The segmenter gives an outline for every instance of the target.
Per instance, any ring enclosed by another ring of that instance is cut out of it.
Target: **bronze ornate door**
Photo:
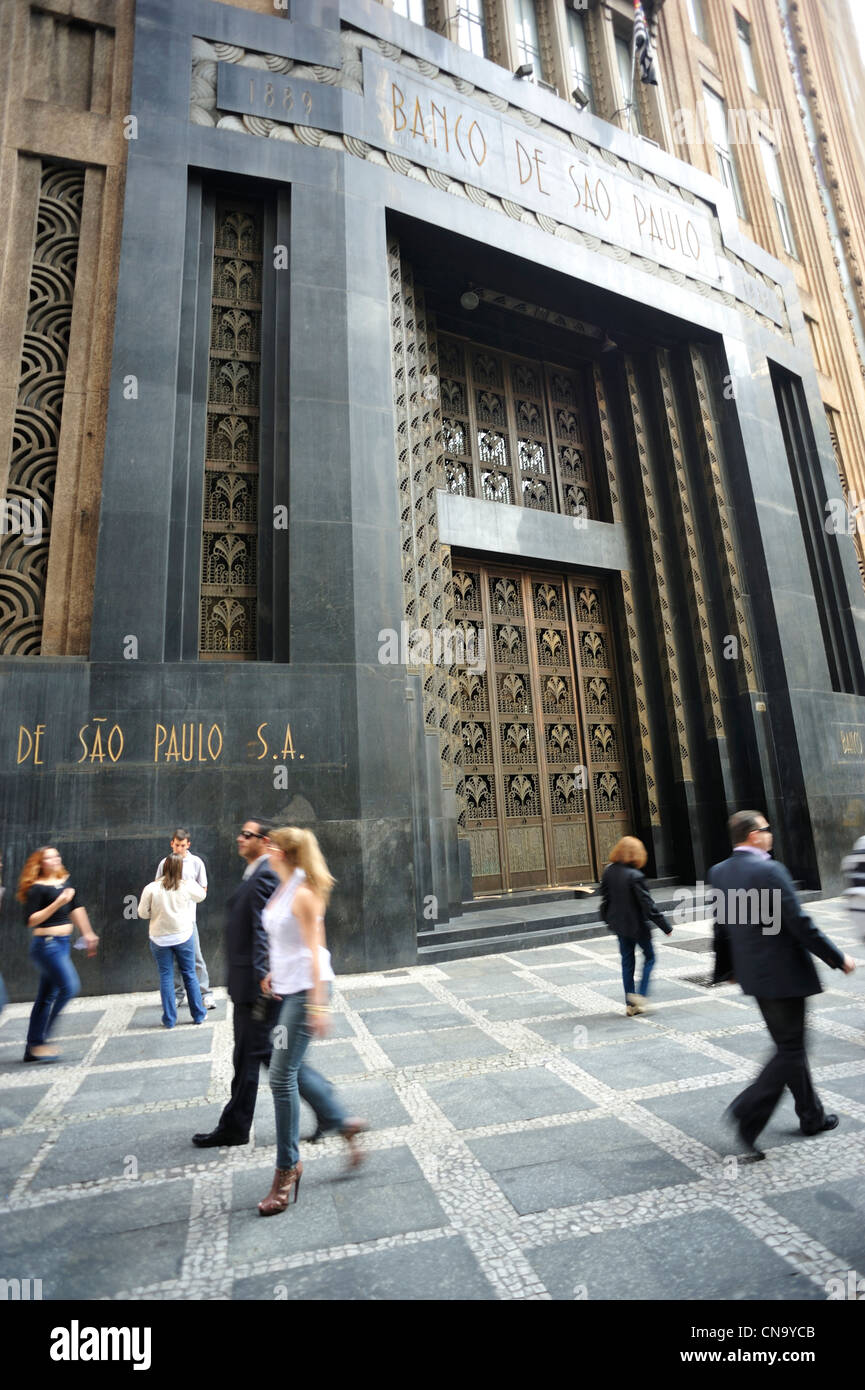
[[[485,659],[460,671],[464,782],[475,891],[479,893],[595,881],[611,845],[627,828],[626,789],[610,638],[600,582],[454,560],[454,590],[460,619],[475,635]]]

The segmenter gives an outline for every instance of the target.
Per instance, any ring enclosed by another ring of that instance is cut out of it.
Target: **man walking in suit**
[[[228,900],[226,920],[226,949],[228,969],[228,990],[233,1006],[234,1051],[231,1095],[213,1132],[195,1134],[192,1141],[198,1148],[247,1144],[254,1114],[261,1064],[268,1066],[271,1050],[270,1033],[278,1003],[263,996],[259,982],[269,973],[268,942],[261,918],[262,909],[279,884],[279,878],[270,866],[267,855],[269,822],[260,818],[246,820],[237,838],[238,852],[247,863],[241,884]]]
[[[729,954],[733,975],[745,993],[754,996],[777,1050],[753,1083],[733,1101],[728,1111],[744,1145],[757,1160],[766,1157],[754,1144],[780,1100],[786,1084],[791,1090],[803,1135],[814,1135],[837,1127],[838,1116],[825,1113],[811,1080],[805,1045],[805,999],[823,990],[809,952],[833,968],[849,973],[855,969],[855,961],[841,952],[802,911],[789,871],[770,857],[772,829],[760,811],[738,811],[729,820],[732,856],[711,868],[707,880],[714,890],[716,951]]]

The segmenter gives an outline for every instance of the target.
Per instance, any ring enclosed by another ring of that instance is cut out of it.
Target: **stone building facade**
[[[837,92],[857,74],[832,62],[829,11],[667,0],[656,17],[658,87],[630,83],[630,5],[313,0],[231,5],[212,0],[16,2],[0,14],[8,72],[0,178],[12,216],[2,268],[0,360],[6,503],[0,586],[5,763],[0,774],[7,883],[36,843],[57,842],[105,940],[89,989],[142,988],[153,973],[131,907],[176,825],[187,825],[210,870],[215,905],[236,879],[235,828],[249,814],[312,826],[339,881],[328,923],[340,969],[386,968],[416,961],[419,932],[459,921],[470,899],[594,884],[615,840],[628,830],[648,843],[654,875],[693,884],[726,849],[724,818],[736,804],[765,807],[783,859],[808,888],[835,888],[840,856],[865,825],[865,602],[843,496],[860,492],[862,397],[857,148],[837,115]],[[14,905],[7,894],[5,973],[25,996],[31,982]],[[217,905],[204,935],[220,977]]]

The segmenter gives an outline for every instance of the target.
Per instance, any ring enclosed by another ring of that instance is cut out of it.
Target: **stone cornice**
[[[194,124],[345,152],[464,199],[561,238],[722,303],[754,319],[774,335],[780,331],[776,323],[741,296],[664,265],[470,183],[411,160],[401,153],[382,149],[350,133],[336,133],[305,124],[219,110],[216,104],[217,63],[222,62],[330,85],[356,95],[364,94],[362,52],[365,47],[407,70],[537,131],[539,135],[568,149],[572,148],[617,171],[626,172],[650,190],[654,187],[711,217],[715,253],[768,288],[784,319],[780,332],[792,340],[782,284],[725,245],[714,206],[688,189],[573,131],[568,132],[528,110],[384,39],[344,27],[340,35],[341,63],[339,68],[306,63],[196,36],[191,45],[190,119]]]

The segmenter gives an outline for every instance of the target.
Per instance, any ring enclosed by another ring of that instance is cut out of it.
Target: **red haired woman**
[[[29,956],[40,973],[39,987],[30,1017],[24,1061],[44,1063],[61,1060],[46,1042],[56,1020],[65,1005],[80,992],[80,980],[70,958],[71,939],[74,925],[85,940],[88,957],[96,954],[98,938],[92,930],[85,908],[77,902],[75,889],[67,885],[68,875],[57,849],[46,847],[35,851],[28,857],[19,879],[17,899],[24,904],[26,921],[32,933]]]
[[[632,836],[625,836],[614,846],[601,880],[601,915],[608,928],[617,935],[621,959],[623,984],[626,998],[626,1013],[630,1016],[646,1012],[646,998],[651,973],[655,960],[651,939],[651,924],[657,925],[668,935],[673,931],[651,897],[642,870],[647,860],[647,851],[640,840]],[[639,992],[634,991],[635,963],[635,949],[638,944],[643,952],[642,975]]]

